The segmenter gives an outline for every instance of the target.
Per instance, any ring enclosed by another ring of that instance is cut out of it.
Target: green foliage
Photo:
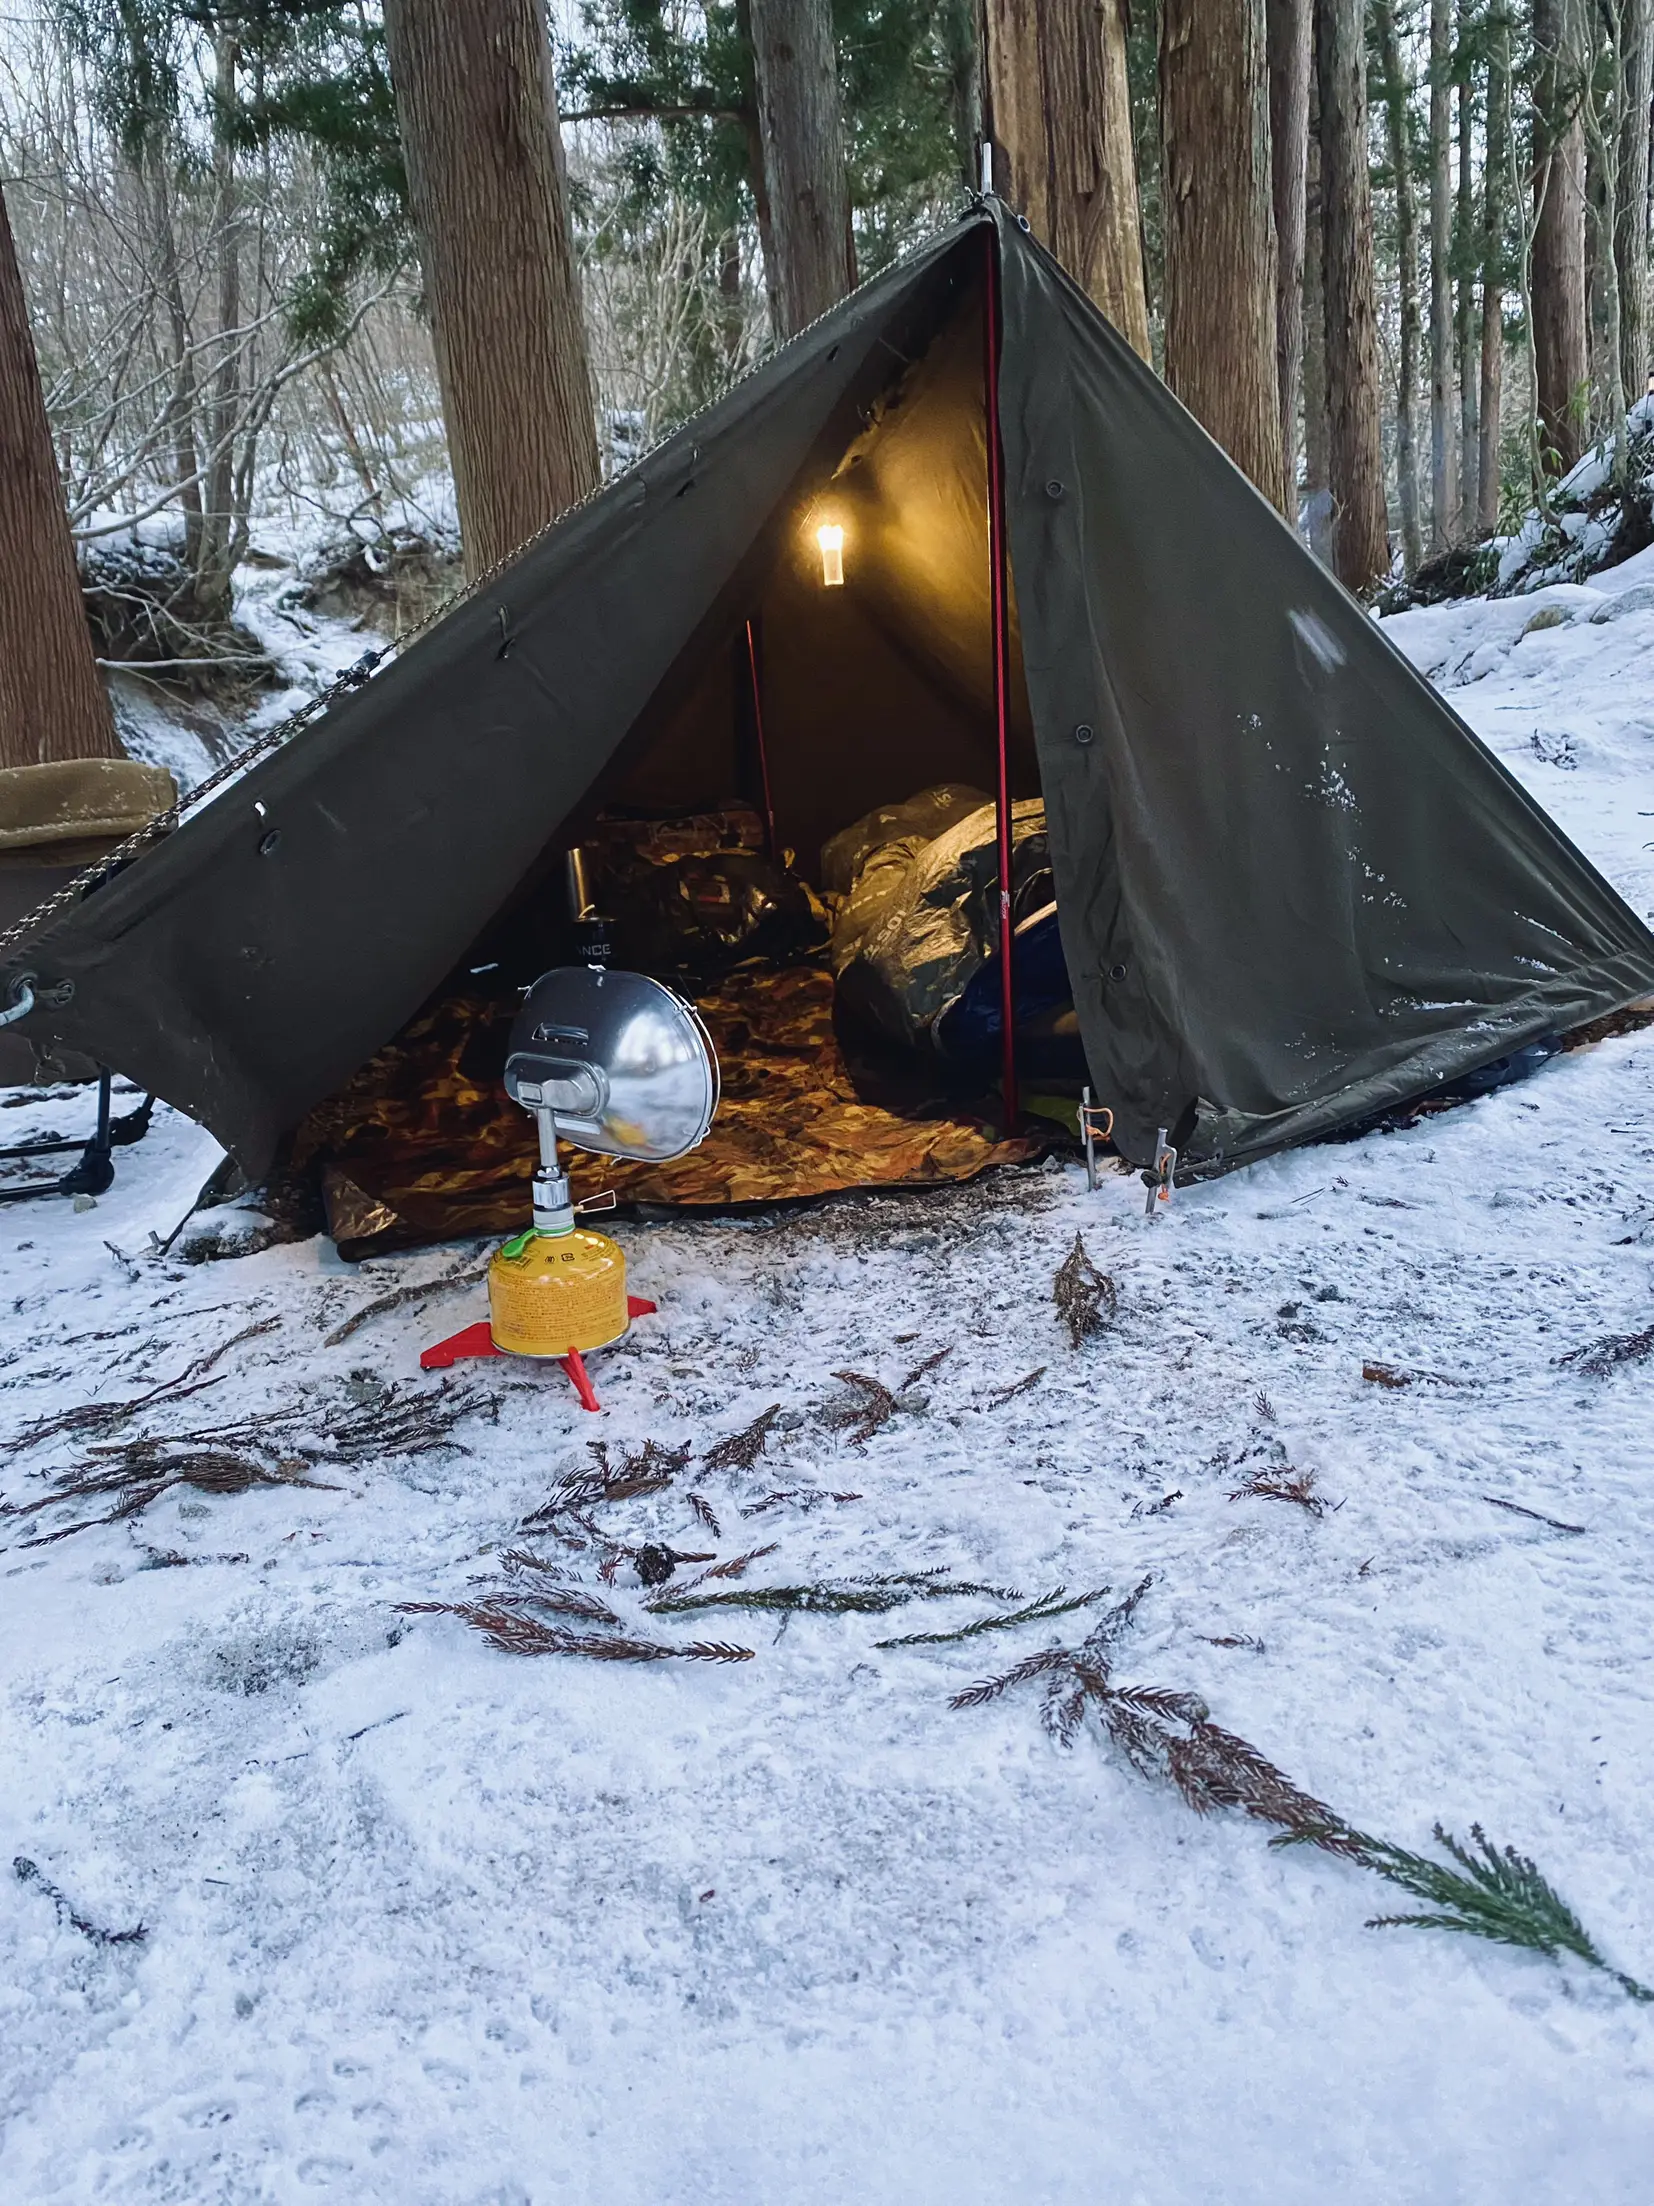
[[[972,165],[967,107],[974,57],[974,28],[968,7],[959,0],[835,0],[834,12],[851,200],[860,274],[870,275],[889,262],[909,239],[916,219],[942,190],[964,185]]]
[[[951,1632],[913,1634],[874,1643],[881,1648],[959,1643],[990,1632],[1017,1627],[1027,1623],[1045,1623],[1094,1604],[1108,1589],[1098,1589],[1074,1598],[1063,1598],[1067,1589],[1059,1587],[1016,1610],[983,1616]]]
[[[1496,1848],[1478,1824],[1470,1827],[1475,1849],[1464,1846],[1438,1824],[1434,1835],[1456,1867],[1356,1831],[1340,1829],[1333,1833],[1289,1832],[1271,1843],[1283,1845],[1306,1842],[1326,1845],[1428,1904],[1429,1912],[1374,1917],[1368,1927],[1420,1927],[1455,1932],[1538,1952],[1554,1959],[1568,1953],[1610,1976],[1629,1996],[1641,2002],[1654,2002],[1654,1991],[1609,1964],[1573,1911],[1528,1858],[1509,1846]]]
[[[324,217],[311,262],[299,279],[288,307],[294,334],[304,344],[337,339],[347,318],[351,285],[365,269],[388,275],[412,249],[406,186],[380,16],[375,9],[326,0],[48,0],[69,49],[85,64],[96,111],[133,163],[190,178],[204,168],[199,142],[203,136],[253,152],[281,141],[306,148],[326,188]],[[203,89],[207,45],[220,34],[235,38],[238,58],[236,102],[226,113]]]
[[[267,34],[252,76],[252,89],[230,124],[237,141],[251,149],[280,141],[304,146],[315,162],[325,188],[324,219],[310,262],[294,288],[288,322],[299,341],[312,344],[337,340],[347,319],[351,286],[365,271],[386,277],[411,256],[414,242],[382,21],[364,9],[323,0],[285,0],[266,18]]]
[[[604,118],[652,124],[627,147],[625,204],[608,219],[622,225],[650,220],[664,191],[676,192],[706,214],[715,237],[756,219],[757,125],[751,48],[739,0],[715,0],[682,18],[659,0],[586,0],[581,12],[583,37],[560,58],[559,78],[565,121]],[[835,0],[834,12],[852,208],[862,273],[872,273],[900,248],[921,208],[969,169],[969,100],[974,72],[974,17],[968,0]],[[593,208],[576,197],[576,219],[589,219]]]
[[[186,18],[176,0],[49,0],[50,13],[71,52],[87,65],[94,110],[135,165],[152,159],[177,128],[181,106],[180,73],[184,58]]]
[[[651,1614],[685,1614],[713,1608],[773,1611],[785,1614],[882,1614],[917,1599],[942,1598],[964,1594],[994,1598],[1020,1598],[1012,1591],[966,1581],[950,1581],[933,1572],[878,1577],[858,1582],[747,1589],[667,1596],[649,1604]],[[1066,1604],[1069,1608],[1085,1605],[1083,1601]]]
[[[560,55],[558,77],[564,124],[597,118],[655,124],[629,141],[622,156],[625,189],[609,218],[618,229],[650,221],[664,192],[676,192],[708,215],[715,232],[728,231],[752,215],[750,148],[756,127],[751,50],[738,22],[736,6],[716,0],[686,19],[693,29],[669,20],[662,0],[585,0],[580,13],[585,40]],[[577,182],[570,193],[576,222],[589,222],[594,210]]]

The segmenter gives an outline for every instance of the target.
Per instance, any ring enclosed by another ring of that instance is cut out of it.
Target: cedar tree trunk
[[[1326,378],[1335,571],[1350,590],[1363,591],[1386,572],[1389,560],[1380,423],[1379,372],[1368,142],[1363,0],[1317,0],[1317,44]]]
[[[203,608],[223,619],[230,615],[232,590],[230,556],[233,527],[234,444],[239,408],[240,344],[233,334],[241,324],[240,277],[241,243],[235,152],[228,121],[234,111],[239,53],[235,36],[221,30],[214,39],[216,108],[213,162],[215,188],[214,249],[217,265],[217,319],[221,352],[211,380],[207,412],[208,438],[197,587]]]
[[[1501,421],[1504,349],[1503,315],[1505,271],[1503,231],[1510,122],[1510,39],[1508,22],[1497,21],[1492,28],[1488,59],[1488,94],[1481,261],[1482,291],[1477,532],[1491,534],[1498,523],[1500,503]]]
[[[1474,532],[1477,500],[1477,464],[1478,352],[1474,265],[1476,228],[1474,144],[1474,78],[1468,57],[1455,88],[1458,135],[1458,168],[1454,258],[1456,267],[1455,341],[1460,405],[1458,464],[1459,503],[1455,530],[1461,542],[1468,542]],[[1459,0],[1458,19],[1462,39],[1467,27],[1466,0]]]
[[[1298,418],[1303,359],[1306,192],[1313,35],[1313,0],[1267,0],[1267,43],[1270,89],[1272,191],[1277,262],[1276,341],[1278,396],[1281,424],[1285,510],[1295,516],[1298,502]]]
[[[11,229],[0,193],[0,768],[121,755],[109,704],[95,665]]]
[[[1429,163],[1430,431],[1431,457],[1431,550],[1440,553],[1453,539],[1457,510],[1451,414],[1453,399],[1453,342],[1451,268],[1451,110],[1452,0],[1430,0]]]
[[[984,131],[996,146],[996,186],[1145,361],[1151,356],[1127,70],[1125,0],[985,0],[982,29],[984,58]]]
[[[779,338],[793,335],[845,296],[854,285],[849,198],[830,0],[750,0],[750,19],[763,164],[774,266],[771,288]]]
[[[1168,384],[1256,485],[1278,507],[1284,498],[1280,410],[1276,369],[1276,287],[1263,0],[1161,0],[1159,62],[1165,252],[1165,364]]]
[[[1619,170],[1615,245],[1621,297],[1622,376],[1627,404],[1635,404],[1646,392],[1649,370],[1649,280],[1648,225],[1650,112],[1654,89],[1654,7],[1649,0],[1620,0],[1625,97],[1619,124]]]
[[[467,569],[472,577],[491,569],[594,487],[598,459],[579,291],[563,204],[561,143],[545,23],[537,0],[385,0],[387,45],[434,337]]]
[[[1586,295],[1584,133],[1579,104],[1575,0],[1534,0],[1533,22],[1537,72],[1534,94],[1535,210],[1531,281],[1539,415],[1549,468],[1565,474],[1582,454],[1585,438],[1584,403],[1589,371]]]
[[[1387,145],[1394,179],[1399,287],[1399,347],[1397,393],[1397,474],[1404,562],[1407,574],[1415,574],[1423,559],[1416,432],[1417,381],[1421,331],[1418,286],[1417,212],[1408,127],[1408,95],[1392,0],[1371,0],[1381,68]]]
[[[1303,289],[1304,337],[1302,380],[1304,439],[1304,519],[1306,536],[1312,553],[1329,569],[1334,563],[1330,469],[1330,428],[1327,403],[1318,103],[1312,70],[1310,135],[1306,171],[1306,221]]]

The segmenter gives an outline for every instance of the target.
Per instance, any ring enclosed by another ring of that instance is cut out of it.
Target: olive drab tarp
[[[251,1172],[428,1002],[505,905],[610,803],[657,811],[718,801],[743,784],[735,640],[760,615],[765,713],[778,830],[812,872],[819,843],[866,811],[942,781],[993,787],[981,324],[988,253],[998,253],[1002,310],[999,407],[1016,618],[1011,794],[1044,797],[1063,944],[1093,1086],[1126,1156],[1147,1162],[1158,1126],[1183,1125],[1188,1166],[1216,1171],[1364,1118],[1654,990],[1654,936],[1326,572],[1012,216],[991,200],[813,325],[627,475],[546,532],[391,664],[105,884],[8,953],[0,982],[34,974],[40,1001],[22,1030],[103,1059],[206,1123]],[[825,590],[810,529],[824,515],[845,523],[845,587]]]

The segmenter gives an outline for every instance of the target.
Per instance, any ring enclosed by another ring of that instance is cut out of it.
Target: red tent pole
[[[988,533],[993,680],[997,751],[996,823],[1000,918],[1003,1133],[1013,1134],[1020,1118],[1015,1054],[1012,901],[1012,827],[1008,764],[1009,683],[1008,580],[1005,534],[1004,460],[999,425],[999,358],[1001,335],[998,241],[994,226],[985,224],[984,369],[988,495]]]
[[[763,716],[756,627],[752,617],[745,622],[745,636],[752,714],[760,776],[767,854],[773,863],[779,861]]]

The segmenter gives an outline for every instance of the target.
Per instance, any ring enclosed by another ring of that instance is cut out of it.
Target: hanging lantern
[[[841,524],[831,523],[821,526],[817,533],[817,542],[822,556],[822,578],[824,587],[842,587],[845,581],[843,558],[845,531]]]

